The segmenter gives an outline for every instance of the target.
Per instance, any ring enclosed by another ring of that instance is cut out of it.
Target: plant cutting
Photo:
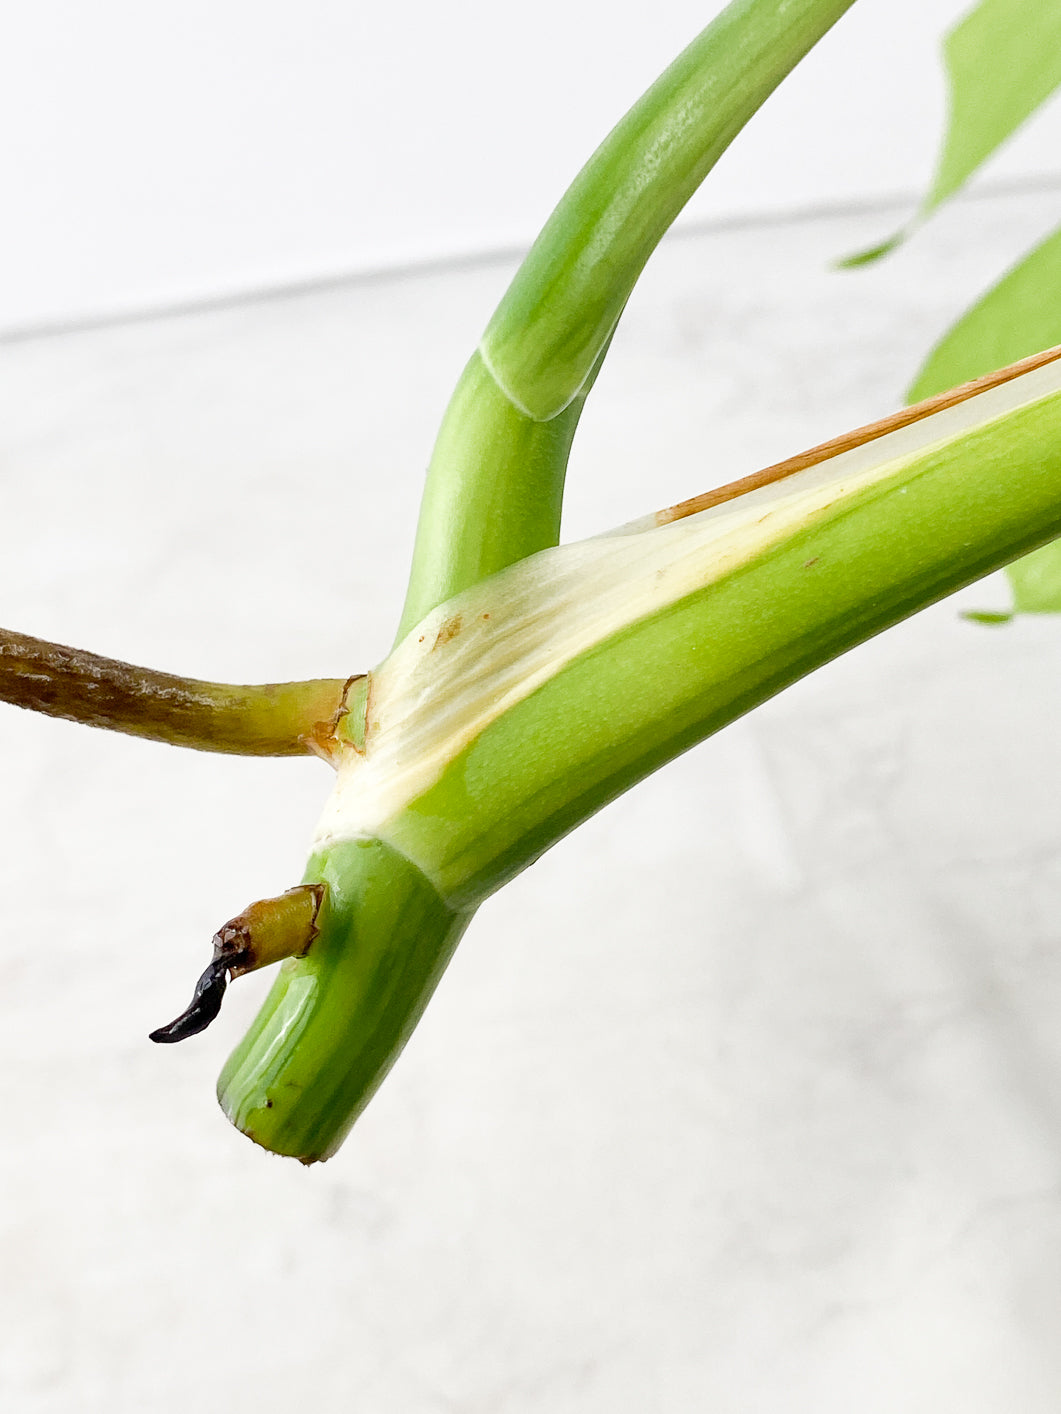
[[[570,189],[521,268],[466,369],[442,424],[428,476],[408,591],[392,654],[372,671],[309,683],[240,688],[174,679],[8,634],[0,647],[4,697],[30,707],[187,746],[262,754],[316,753],[337,772],[302,884],[225,924],[190,1009],[156,1039],[179,1040],[215,1014],[228,978],[281,960],[277,985],[221,1075],[220,1102],[235,1124],[263,1146],[310,1162],[332,1154],[400,1051],[477,906],[573,827],[648,772],[822,663],[915,610],[1061,533],[1061,364],[1052,350],[721,488],[579,545],[558,545],[564,475],[577,421],[626,300],[651,250],[730,139],[852,0],[738,0],[693,43],[606,140]]]

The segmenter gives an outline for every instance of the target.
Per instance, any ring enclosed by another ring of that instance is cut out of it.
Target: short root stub
[[[228,981],[288,957],[304,955],[318,934],[317,919],[326,888],[323,884],[299,885],[277,897],[253,903],[221,927],[213,937],[213,955],[210,963],[197,982],[191,1003],[173,1022],[150,1033],[149,1039],[157,1043],[174,1043],[204,1030],[218,1015]]]

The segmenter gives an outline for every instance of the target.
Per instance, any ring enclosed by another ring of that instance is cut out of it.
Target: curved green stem
[[[397,638],[442,602],[491,574],[557,542],[568,455],[580,413],[630,291],[652,250],[723,151],[783,78],[855,0],[735,0],[668,69],[605,140],[562,199],[510,285],[453,395],[428,470],[407,596]]]
[[[654,247],[729,144],[794,66],[853,4],[852,0],[735,0],[690,44],[605,139],[567,191],[534,244],[486,330],[480,349],[486,363],[512,400],[536,420],[554,418],[581,389],[618,320],[628,296]]]

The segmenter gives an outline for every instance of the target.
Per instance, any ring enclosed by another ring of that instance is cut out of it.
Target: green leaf
[[[943,47],[948,86],[948,118],[944,140],[934,179],[913,221],[889,239],[838,262],[843,269],[868,264],[895,249],[925,217],[960,188],[1061,85],[1061,5],[1055,0],[982,0],[946,36]]]
[[[1055,541],[1009,565],[1006,572],[1013,590],[1013,607],[1015,613],[1061,613],[1061,542]]]
[[[921,210],[926,214],[955,192],[1061,84],[1061,6],[1054,0],[984,0],[949,32],[943,45],[949,84],[949,121],[936,176]]]
[[[1041,350],[1061,343],[1061,229],[1042,242],[961,318],[932,351],[908,393],[908,401],[915,402]],[[1061,612],[1061,543],[1055,542],[1012,564],[1006,569],[1014,594],[1013,610],[1019,613]]]
[[[1061,342],[1061,229],[1057,230],[1019,262],[960,319],[930,353],[906,396],[909,402],[919,401]]]
[[[836,269],[852,269],[873,263],[891,252],[904,242],[908,233],[906,228],[867,249],[855,253],[836,261]]]

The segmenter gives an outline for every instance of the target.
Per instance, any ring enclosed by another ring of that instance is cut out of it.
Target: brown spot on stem
[[[449,643],[460,633],[462,626],[462,614],[457,613],[443,622],[438,631],[432,650]]]
[[[307,750],[337,769],[342,752],[350,743],[338,735],[340,725],[349,712],[349,694],[354,685],[364,679],[365,674],[356,674],[346,680],[335,712],[326,720],[315,722],[303,738]]]

